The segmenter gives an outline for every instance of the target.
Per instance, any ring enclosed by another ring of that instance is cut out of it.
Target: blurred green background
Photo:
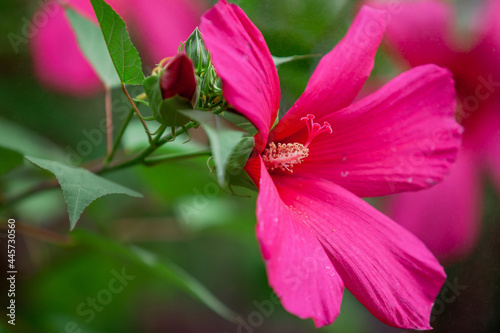
[[[281,305],[274,303],[255,236],[255,193],[237,189],[244,197],[232,196],[219,190],[206,165],[206,157],[148,168],[136,167],[112,173],[105,177],[143,193],[144,199],[115,196],[101,198],[87,208],[73,233],[69,232],[69,222],[61,190],[54,189],[41,192],[0,211],[3,225],[9,217],[18,223],[17,242],[16,327],[8,326],[6,312],[6,278],[1,281],[0,331],[57,333],[70,332],[171,332],[316,332],[312,320],[302,320],[284,311]],[[82,131],[95,129],[104,116],[104,97],[75,99],[46,90],[33,77],[30,54],[25,44],[16,53],[6,37],[9,32],[19,33],[41,2],[4,0],[0,3],[0,69],[0,140],[12,144],[22,144],[32,155],[63,160],[69,148],[74,149],[85,137]],[[447,268],[449,280],[467,287],[435,317],[432,323],[436,332],[496,332],[500,325],[500,209],[494,191],[488,186],[482,237],[476,251],[469,257]],[[272,1],[242,0],[237,2],[263,33],[273,55],[326,54],[344,34],[353,18],[357,5],[354,1],[312,0],[278,0]],[[377,321],[346,290],[340,316],[333,325],[317,330],[321,332],[401,332]],[[318,58],[306,59],[283,65],[279,68],[282,97],[280,112],[286,112],[303,90]],[[23,167],[0,177],[0,192],[9,196],[52,176],[26,163]],[[208,307],[199,300],[205,291],[178,269],[194,278],[229,308],[239,314],[239,324],[233,324],[215,313],[218,303],[207,296]],[[372,76],[393,77],[399,70],[380,48]],[[106,153],[103,139],[84,159],[89,161]],[[5,230],[2,230],[0,264],[3,275],[6,270]],[[124,272],[130,278],[121,284],[110,282]],[[88,298],[103,300],[92,311]],[[137,138],[129,133],[127,141],[132,147]],[[121,103],[121,92],[115,90],[112,97]],[[465,16],[469,6],[460,6],[460,13]]]

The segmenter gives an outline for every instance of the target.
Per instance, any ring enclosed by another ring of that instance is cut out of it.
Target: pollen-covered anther
[[[304,146],[307,148],[314,138],[318,135],[325,132],[332,133],[332,129],[330,124],[328,122],[324,122],[323,125],[314,122],[315,116],[309,113],[306,117],[302,117],[301,120],[302,121],[306,123],[308,131],[308,138]]]
[[[307,157],[309,153],[309,149],[303,145],[299,143],[278,143],[277,145],[272,141],[264,151],[262,157],[267,169],[271,171],[278,169],[292,173],[293,173],[292,167],[297,164],[302,163],[302,160]]]

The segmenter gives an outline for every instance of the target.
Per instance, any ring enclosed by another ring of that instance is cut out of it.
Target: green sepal
[[[149,102],[149,107],[152,112],[154,117],[159,121],[160,107],[163,100],[160,85],[160,75],[151,75],[143,80],[142,84]]]
[[[197,27],[196,27],[192,34],[188,38],[185,43],[184,49],[186,54],[193,62],[196,74],[199,75],[207,70],[210,63],[210,55],[202,39],[201,34]]]
[[[183,126],[189,122],[189,118],[179,113],[178,110],[192,109],[191,102],[184,98],[177,96],[163,100],[160,84],[160,75],[153,75],[146,78],[143,82],[143,87],[148,98],[150,108],[156,120],[163,125],[175,127]]]

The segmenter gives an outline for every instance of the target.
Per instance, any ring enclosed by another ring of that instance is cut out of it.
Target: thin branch
[[[4,207],[6,207],[16,203],[41,191],[49,189],[56,188],[59,186],[57,179],[52,179],[47,181],[46,181],[39,184],[16,196],[9,200],[5,200],[1,205],[0,203],[0,209]]]
[[[16,222],[16,229],[19,233],[29,237],[41,240],[47,242],[60,245],[68,245],[72,244],[72,239],[68,236],[59,234],[49,230],[30,224]],[[6,229],[7,227],[3,222],[0,226],[1,228]]]
[[[138,114],[139,118],[143,125],[148,136],[148,139],[151,144],[152,141],[151,134],[146,123],[137,107],[137,106],[129,94],[125,86],[126,85],[122,83],[121,86],[122,90],[125,94],[131,105],[136,113]]]
[[[113,165],[111,165],[104,163],[100,166],[99,164],[94,167],[89,168],[90,171],[99,174],[107,173],[138,164],[146,164],[145,159],[152,154],[155,150],[171,140],[173,136],[176,136],[186,132],[191,128],[196,127],[198,123],[191,121],[186,125],[174,132],[174,135],[169,134],[162,138],[163,132],[164,130],[159,132],[151,142],[149,146],[135,156],[131,158]],[[0,204],[0,208],[11,205],[25,198],[44,190],[58,187],[59,183],[56,179],[52,179],[49,181],[44,182],[9,200],[5,200],[4,203]],[[114,142],[116,146],[118,143]]]
[[[144,160],[144,164],[150,166],[160,163],[168,161],[180,160],[194,157],[203,156],[210,156],[212,151],[208,150],[206,151],[201,151],[189,153],[185,153],[169,154],[154,156],[147,158]]]
[[[103,163],[103,166],[107,165],[113,159],[114,155],[118,149],[119,146],[124,133],[134,113],[134,109],[132,108],[127,116],[127,117],[122,125],[122,126],[118,135],[115,140],[114,144],[111,151],[106,158]]]

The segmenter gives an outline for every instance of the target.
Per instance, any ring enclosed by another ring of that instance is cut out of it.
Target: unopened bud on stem
[[[177,95],[191,101],[196,91],[196,79],[194,71],[193,62],[184,54],[179,54],[169,61],[161,75],[160,82],[160,86],[163,99],[168,99]]]

